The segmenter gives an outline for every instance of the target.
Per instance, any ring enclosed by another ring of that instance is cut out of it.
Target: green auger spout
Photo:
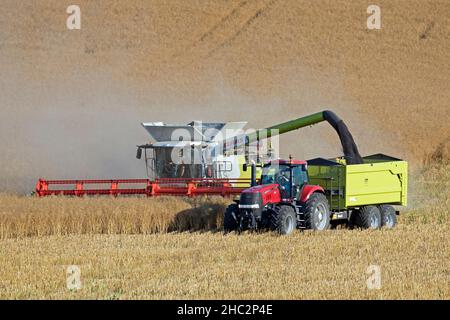
[[[359,152],[356,144],[350,132],[342,119],[337,116],[334,112],[327,110],[323,111],[271,126],[267,128],[258,130],[250,134],[245,137],[245,143],[248,144],[277,135],[280,135],[295,130],[322,122],[327,121],[335,130],[337,132],[340,139],[344,154],[347,164],[360,164],[364,162]]]

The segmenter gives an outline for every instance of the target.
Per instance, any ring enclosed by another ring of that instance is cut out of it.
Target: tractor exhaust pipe
[[[251,163],[251,187],[255,186],[257,185],[256,180],[256,166],[255,161],[252,160]]]
[[[136,157],[137,159],[141,159],[142,155],[142,148],[140,147],[137,148]]]

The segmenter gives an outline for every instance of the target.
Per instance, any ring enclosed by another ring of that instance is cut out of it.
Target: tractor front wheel
[[[292,233],[296,229],[297,223],[296,214],[294,208],[290,206],[286,205],[281,205],[273,210],[271,213],[270,222],[271,227],[279,233],[285,235]]]
[[[239,221],[239,209],[237,204],[230,204],[226,209],[224,216],[223,226],[226,233],[229,232],[234,231],[238,229]]]

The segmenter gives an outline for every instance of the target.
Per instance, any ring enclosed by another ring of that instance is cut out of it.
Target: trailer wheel
[[[382,224],[382,220],[381,215],[379,208],[375,206],[369,205],[370,206],[365,206],[356,211],[352,215],[352,219],[354,224],[358,227],[365,229],[377,229],[381,228]]]
[[[223,227],[225,232],[230,232],[238,229],[238,219],[239,209],[237,204],[230,204],[226,209],[224,215]]]
[[[380,205],[379,208],[381,215],[382,222],[382,226],[387,227],[385,228],[391,229],[395,227],[397,223],[396,211],[395,210],[391,205]]]
[[[276,208],[272,212],[270,219],[271,228],[275,230],[282,235],[286,235],[292,233],[296,229],[297,223],[296,214],[294,208],[290,206],[286,205],[281,206]]]
[[[330,228],[331,215],[328,202],[324,194],[320,193],[313,193],[307,201],[305,206],[304,217],[306,229],[319,230],[326,230]]]

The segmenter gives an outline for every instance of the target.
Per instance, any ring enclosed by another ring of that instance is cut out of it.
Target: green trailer
[[[308,161],[308,173],[311,184],[320,185],[324,190],[329,203],[333,219],[347,219],[352,211],[364,209],[376,206],[380,211],[387,210],[393,210],[391,205],[403,206],[407,206],[407,162],[400,159],[395,158],[382,154],[377,154],[369,156],[363,157],[363,163],[347,165],[342,158],[331,159],[317,158]]]

